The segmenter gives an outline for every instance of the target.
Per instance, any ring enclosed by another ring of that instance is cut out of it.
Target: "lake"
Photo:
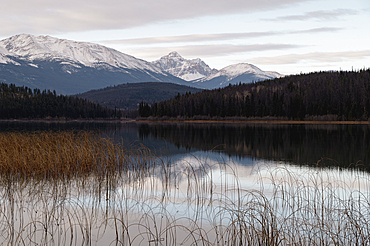
[[[150,123],[39,123],[1,122],[1,133],[16,132],[41,132],[86,131],[98,134],[126,150],[141,149],[126,162],[131,166],[123,171],[117,171],[117,175],[99,174],[82,175],[67,179],[25,178],[18,175],[9,175],[1,178],[1,190],[0,229],[3,233],[0,238],[1,244],[18,245],[177,245],[332,245],[369,244],[370,224],[369,133],[369,125],[268,124]]]
[[[313,165],[323,158],[334,160],[335,164],[345,168],[354,164],[362,164],[368,167],[370,163],[370,125],[337,125],[327,124],[323,125],[317,124],[224,124],[220,123],[214,124],[200,123],[196,124],[188,123],[122,123],[36,123],[2,122],[0,126],[1,131],[38,131],[47,130],[60,131],[72,129],[79,130],[99,131],[103,134],[115,139],[118,143],[122,143],[127,146],[141,143],[159,154],[174,158],[178,155],[203,152],[208,153],[212,152],[238,160],[247,165],[259,160],[276,161],[281,161],[295,165]]]

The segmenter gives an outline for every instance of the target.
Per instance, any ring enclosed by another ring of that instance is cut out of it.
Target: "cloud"
[[[278,34],[275,32],[249,32],[247,33],[232,33],[210,34],[196,34],[190,35],[172,36],[158,37],[146,38],[132,39],[112,40],[102,41],[103,43],[112,44],[147,44],[170,43],[174,43],[193,42],[216,41],[220,41],[236,39],[247,38],[264,37]]]
[[[361,51],[355,51],[333,52],[318,52],[302,54],[291,54],[279,56],[271,57],[262,57],[251,59],[252,64],[253,63],[267,65],[295,64],[306,61],[315,62],[323,62],[323,63],[327,62],[332,63],[345,61],[350,60],[355,60],[364,59],[370,56],[370,50],[363,50]]]
[[[119,1],[115,0],[82,0],[78,1],[72,0],[13,0],[11,1],[4,1],[0,9],[0,21],[2,25],[0,33],[1,36],[22,32],[37,34],[42,33],[53,34],[63,32],[122,29],[145,25],[153,23],[209,16],[243,13],[248,13],[275,9],[290,5],[310,1],[308,0],[277,0],[273,1],[237,0],[215,0],[211,2],[207,0],[178,0],[174,1],[162,0],[123,0]]]
[[[267,32],[255,32],[233,33],[207,34],[200,34],[186,35],[174,36],[156,37],[142,38],[132,39],[110,40],[100,41],[101,43],[110,44],[126,44],[145,45],[171,43],[183,43],[215,41],[221,41],[237,39],[254,38],[273,36],[279,35],[290,34],[318,33],[327,32],[334,32],[342,30],[344,28],[328,27],[323,28],[318,28],[303,30],[293,31],[289,31],[273,32],[275,31]]]
[[[331,32],[335,32],[339,31],[344,30],[344,28],[330,27],[325,27],[321,28],[317,28],[304,30],[292,31],[288,33],[293,34],[297,34],[312,33],[310,34],[316,33]]]
[[[148,60],[155,60],[173,51],[177,51],[181,55],[185,57],[211,57],[224,56],[231,55],[237,53],[257,52],[261,51],[280,50],[293,49],[301,46],[289,44],[262,44],[240,45],[222,44],[220,45],[192,45],[162,48],[158,47],[152,48],[144,48],[132,50],[126,50],[122,52],[126,53],[133,54],[138,57],[144,57]]]
[[[264,19],[262,20],[273,21],[298,21],[315,20],[319,21],[330,20],[335,20],[343,16],[351,15],[355,15],[358,14],[358,11],[351,9],[334,9],[336,10],[326,11],[318,11],[306,12],[305,14],[295,15],[282,16],[280,17],[268,19]]]

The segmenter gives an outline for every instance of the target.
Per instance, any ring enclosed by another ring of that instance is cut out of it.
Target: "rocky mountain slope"
[[[56,90],[57,93],[66,94],[74,94],[118,84],[141,82],[169,82],[186,85],[190,85],[186,81],[165,72],[151,63],[120,52],[110,48],[96,44],[68,40],[55,38],[48,36],[35,36],[24,34],[11,37],[0,41],[0,82],[11,83],[21,86],[25,86],[33,88]]]
[[[176,52],[172,52],[167,55],[160,58],[160,59],[153,62],[156,66],[169,73],[190,82],[195,86],[211,89],[228,86],[228,84],[247,83],[276,78],[283,76],[276,72],[266,72],[251,64],[243,63],[231,65],[219,70],[210,68],[205,62],[198,58],[196,59],[188,60],[184,58]]]
[[[230,84],[247,83],[255,82],[264,80],[277,78],[283,76],[276,72],[269,72],[263,71],[257,67],[251,64],[245,63],[240,63],[238,64],[230,65],[220,70],[216,73],[207,77],[192,81],[192,83],[208,89],[211,88],[215,88],[224,87]]]
[[[0,82],[33,88],[54,90],[59,94],[76,94],[88,91],[126,83],[151,82],[166,82],[206,89],[212,89],[226,86],[229,84],[246,83],[279,77],[282,76],[275,72],[265,72],[253,65],[244,63],[232,65],[219,70],[210,68],[205,62],[198,58],[189,60],[182,57],[177,52],[173,52],[153,62],[148,62],[98,44],[61,39],[48,36],[36,36],[25,34],[21,34],[0,41]]]
[[[214,74],[218,72],[216,69],[211,69],[205,62],[198,58],[189,60],[188,59],[184,59],[181,55],[174,51],[165,56],[161,57],[160,59],[153,62],[152,63],[162,70],[167,72],[175,76],[183,79],[187,81],[190,81],[206,77]]]

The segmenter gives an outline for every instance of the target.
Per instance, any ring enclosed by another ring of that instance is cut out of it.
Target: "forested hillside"
[[[32,89],[25,87],[18,87],[13,84],[10,85],[2,83],[0,85],[0,119],[36,118],[45,118],[49,117],[56,118],[102,118],[119,117],[119,111],[100,106],[85,99],[82,99],[70,96],[56,95],[55,91],[53,92],[44,90],[43,92],[38,89]]]
[[[178,93],[183,94],[186,92],[191,92],[193,93],[203,91],[200,89],[171,83],[157,82],[145,82],[143,83],[130,83],[107,87],[102,89],[97,90],[93,90],[83,93],[76,95],[76,96],[81,98],[85,98],[91,101],[107,107],[128,110],[132,110],[137,109],[140,102],[151,104],[155,102],[159,102],[165,100],[175,97]]]
[[[182,96],[179,95],[172,99],[150,105],[142,104],[139,111],[141,116],[153,116],[160,117],[165,116],[174,117],[178,116],[191,117],[195,116],[224,117],[263,117],[270,116],[304,120],[317,118],[335,120],[368,120],[370,116],[370,69],[357,71],[319,72],[291,76],[249,84],[230,85],[225,88],[206,91],[194,94],[188,93]]]

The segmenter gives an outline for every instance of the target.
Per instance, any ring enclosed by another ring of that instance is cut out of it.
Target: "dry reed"
[[[2,175],[0,186],[0,243],[6,245],[274,245],[370,245],[370,182],[368,174],[358,171],[343,171],[320,168],[296,170],[291,167],[264,167],[257,171],[261,188],[249,189],[241,184],[238,167],[228,163],[209,164],[207,160],[196,159],[197,163],[187,162],[173,164],[153,155],[149,149],[139,146],[134,150],[128,150],[108,139],[91,132],[70,132],[6,133],[0,133],[0,171]],[[219,170],[221,176],[216,177],[215,169]]]
[[[92,174],[102,176],[124,170],[129,166],[128,161],[136,164],[130,166],[143,168],[148,162],[149,158],[142,159],[141,156],[147,152],[147,148],[140,146],[133,151],[128,150],[122,146],[114,143],[111,139],[103,137],[97,133],[82,131],[72,131],[56,132],[49,131],[45,132],[10,132],[0,133],[0,174],[14,177],[41,178],[69,178],[77,176],[88,175]]]

